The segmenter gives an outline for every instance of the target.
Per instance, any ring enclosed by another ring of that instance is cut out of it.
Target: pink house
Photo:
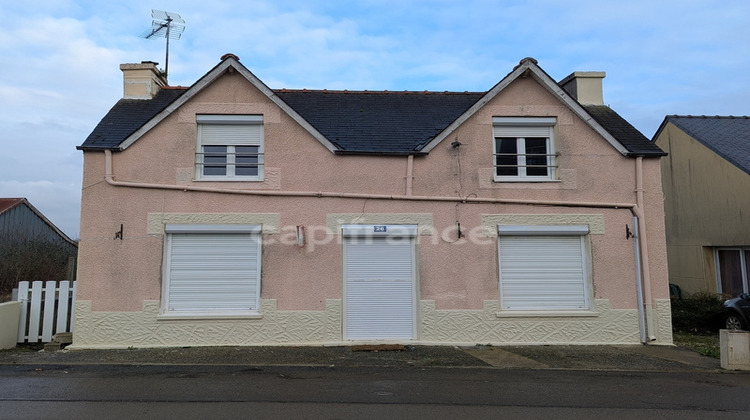
[[[528,57],[486,93],[273,90],[259,80],[230,53],[190,88],[167,86],[153,63],[123,64],[125,97],[117,102],[80,147],[84,154],[82,213],[74,346],[83,347],[235,345],[337,345],[372,342],[427,344],[614,344],[648,342],[672,343],[660,167],[661,150],[602,102],[602,72],[576,72],[557,83]]]

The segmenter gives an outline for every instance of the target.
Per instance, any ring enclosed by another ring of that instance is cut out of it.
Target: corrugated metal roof
[[[22,198],[0,198],[0,214],[10,209],[23,202],[25,200]]]

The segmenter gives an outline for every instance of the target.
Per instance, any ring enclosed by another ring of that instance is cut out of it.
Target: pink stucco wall
[[[595,299],[609,299],[613,308],[629,309],[636,308],[633,242],[625,238],[625,225],[632,227],[632,216],[629,210],[490,204],[466,204],[367,199],[270,197],[113,187],[104,182],[105,169],[104,152],[85,152],[84,161],[82,221],[79,250],[78,299],[92,301],[94,311],[140,311],[144,300],[161,299],[162,236],[147,233],[147,213],[279,213],[282,226],[325,226],[327,213],[432,213],[435,231],[441,232],[459,222],[464,232],[480,227],[482,214],[602,214],[605,220],[605,234],[591,235]],[[123,152],[113,153],[113,173],[118,181],[289,191],[321,191],[405,195],[407,157],[335,156],[237,72],[223,75]],[[559,101],[530,78],[516,80],[451,135],[463,144],[458,150],[450,147],[450,140],[439,145],[426,156],[414,158],[413,194],[424,196],[471,196],[515,199],[613,203],[635,203],[635,159],[625,158]],[[437,309],[480,309],[484,301],[498,298],[497,238],[486,238],[484,245],[421,234],[418,247],[420,299],[435,300]],[[196,134],[195,113],[264,114],[265,162],[268,173],[279,173],[262,182],[192,182]],[[262,299],[277,299],[280,310],[323,310],[326,299],[342,298],[342,254],[340,241],[303,248],[277,243],[263,246]],[[539,183],[491,183],[492,116],[557,116],[555,136],[563,182]],[[659,164],[657,159],[644,159],[644,194],[653,298],[668,298],[664,229]],[[124,240],[112,239],[123,224]],[[282,234],[270,234],[264,239],[279,239]]]

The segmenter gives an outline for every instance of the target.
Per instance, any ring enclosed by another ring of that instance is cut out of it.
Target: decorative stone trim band
[[[327,299],[324,311],[282,311],[277,309],[276,300],[270,299],[261,301],[261,319],[183,319],[175,320],[159,319],[159,301],[144,301],[141,312],[92,312],[92,301],[77,301],[75,311],[76,330],[73,343],[76,348],[107,347],[111,348],[138,347],[244,345],[350,345],[354,343],[342,340],[342,303],[340,299]],[[599,299],[594,302],[597,317],[552,317],[498,318],[499,303],[493,300],[485,301],[482,310],[437,310],[433,300],[420,300],[419,323],[419,338],[408,343],[418,344],[472,345],[477,344],[508,345],[555,344],[639,344],[638,315],[636,309],[612,309],[608,300]],[[654,344],[672,344],[669,304],[669,300],[656,300],[655,309],[658,322],[658,341]]]
[[[590,230],[590,234],[601,235],[605,234],[604,219],[604,214],[481,214],[482,232],[487,236],[497,236],[497,225],[588,225]]]
[[[160,235],[164,234],[164,228],[166,224],[257,224],[262,225],[262,230],[264,234],[280,233],[280,215],[277,213],[149,213],[147,220],[147,234]]]
[[[384,224],[401,224],[418,225],[418,235],[431,235],[433,232],[433,215],[430,213],[328,213],[326,222],[327,228],[335,235],[340,235],[341,231],[341,226],[347,224],[367,224],[371,225]]]

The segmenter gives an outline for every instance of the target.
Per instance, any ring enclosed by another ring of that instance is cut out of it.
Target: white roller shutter
[[[415,234],[416,228],[405,230],[400,226],[384,227],[385,231],[378,232],[379,236],[357,236],[357,231],[364,233],[361,226],[344,229],[344,286],[345,292],[344,334],[346,339],[355,340],[411,339],[415,337],[416,300],[415,279],[416,278],[414,237],[409,232]],[[400,232],[398,236],[388,236],[396,232]]]
[[[262,125],[258,124],[248,125],[229,125],[207,124],[200,124],[199,127],[200,144],[204,146],[209,145],[250,145],[261,146],[262,140]]]
[[[168,233],[166,305],[168,312],[220,312],[257,311],[259,303],[260,273],[260,237],[259,233],[243,232],[209,232],[187,232]]]
[[[500,229],[499,244],[500,290],[501,309],[506,310],[583,310],[590,308],[588,281],[588,259],[583,235],[570,235],[576,229],[560,229],[558,226],[557,230],[531,229],[526,232]]]

